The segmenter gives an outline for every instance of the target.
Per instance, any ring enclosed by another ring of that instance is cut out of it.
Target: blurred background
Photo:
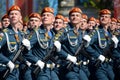
[[[48,6],[54,8],[55,12],[55,16],[57,14],[61,14],[67,17],[70,9],[73,7],[80,7],[83,12],[84,13],[88,15],[88,17],[95,16],[93,17],[98,18],[98,13],[101,9],[105,9],[106,8],[111,10],[112,12],[112,16],[114,16],[116,18],[120,18],[120,0],[0,0],[0,18],[5,14],[12,5],[18,5],[22,10],[22,12],[23,20],[26,21],[28,20],[28,15],[33,12],[36,12],[41,13],[41,11],[44,7]]]

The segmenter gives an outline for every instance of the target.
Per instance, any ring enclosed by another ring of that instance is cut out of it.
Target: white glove
[[[39,59],[35,65],[39,66],[42,70],[43,69],[45,65],[45,63],[40,60]]]
[[[114,48],[118,48],[117,47],[119,41],[116,36],[113,36],[112,39],[114,43]]]
[[[54,44],[54,45],[57,49],[57,52],[60,52],[61,50],[61,43],[59,41],[55,41]]]
[[[74,63],[75,65],[77,61],[77,58],[74,56],[70,56],[72,55],[68,54],[67,59],[68,60]]]
[[[87,40],[87,45],[86,43],[85,47],[89,46],[90,40],[91,42],[91,37],[89,35],[85,35],[83,38],[86,42]]]
[[[28,39],[23,39],[22,44],[23,42],[23,44],[29,51],[31,49],[30,42]]]
[[[105,58],[103,55],[101,55],[97,58],[100,60],[103,62],[104,62]]]
[[[10,74],[12,72],[15,67],[14,63],[10,61],[7,63],[7,65],[10,69]]]
[[[32,64],[28,61],[26,61],[27,66],[30,67],[31,65]]]
[[[88,35],[86,35],[82,38],[88,42],[92,41],[91,40],[91,37]]]

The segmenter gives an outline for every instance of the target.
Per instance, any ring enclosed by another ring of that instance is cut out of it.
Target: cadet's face
[[[77,12],[73,12],[72,14],[71,12],[70,18],[70,22],[73,24],[79,24],[81,20],[81,14]]]
[[[30,28],[34,28],[39,26],[40,24],[40,19],[38,18],[30,18],[29,23]]]
[[[42,21],[43,25],[49,25],[53,24],[53,23],[55,19],[53,14],[49,12],[46,12],[42,14]]]
[[[21,18],[21,13],[19,11],[15,10],[11,11],[10,10],[9,16],[10,22],[11,24],[15,24],[18,23]]]
[[[104,25],[110,24],[109,23],[111,19],[111,16],[108,14],[103,14],[105,15],[101,15],[100,18],[100,23]]]
[[[88,23],[89,27],[94,27],[96,25],[95,21],[89,21]]]
[[[86,29],[88,24],[87,25],[87,20],[86,19],[82,19],[80,29],[85,30]]]
[[[116,22],[111,22],[110,27],[111,30],[115,30],[117,27]]]
[[[54,23],[54,29],[58,31],[59,30],[64,26],[64,23],[62,19],[56,19]]]
[[[10,20],[8,18],[4,18],[2,21],[2,26],[6,27],[4,28],[8,27],[9,23],[10,25]]]

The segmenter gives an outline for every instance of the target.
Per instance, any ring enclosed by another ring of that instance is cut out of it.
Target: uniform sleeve
[[[120,59],[120,53],[118,49],[116,48],[112,50],[113,56],[115,59]]]
[[[7,64],[10,60],[1,53],[0,54],[0,63],[5,64]]]
[[[30,62],[32,63],[36,63],[38,60],[38,58],[32,54],[32,50],[29,50],[29,52],[26,48],[23,52],[25,59],[26,59]]]
[[[64,49],[63,51],[63,47],[66,48],[64,47],[66,46],[62,45],[62,49],[61,50],[58,54],[60,58],[62,58],[66,59],[68,55],[68,54]]]
[[[6,64],[10,61],[5,55],[4,57],[4,53],[1,52],[0,55],[0,63]],[[7,41],[6,42],[6,37],[4,33],[0,33],[3,35],[1,36],[0,37],[0,51],[1,49],[4,45],[5,45]]]
[[[32,63],[36,63],[38,60],[38,58],[32,54],[32,49],[34,46],[34,45],[37,41],[37,37],[35,32],[34,32],[29,39],[30,40],[31,50],[29,50],[25,48],[25,50],[23,52],[25,59],[26,59],[30,62]]]
[[[95,58],[98,58],[100,54],[98,52],[93,46],[96,45],[95,42],[97,42],[98,41],[97,33],[93,35],[89,46],[87,48],[84,49],[88,52],[90,55]],[[97,45],[98,45],[98,44]]]

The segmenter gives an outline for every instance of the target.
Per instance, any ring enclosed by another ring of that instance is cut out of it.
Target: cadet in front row
[[[92,63],[90,64],[94,64],[92,65],[96,67],[92,68],[92,71],[96,71],[94,72],[96,79],[94,80],[114,80],[115,74],[114,76],[113,68],[111,64],[112,60],[113,60],[112,55],[112,51],[110,51],[117,47],[118,41],[118,39],[116,42],[117,37],[116,39],[116,36],[113,36],[111,32],[109,30],[109,26],[108,26],[111,20],[111,13],[108,9],[104,9],[102,10],[101,10],[99,14],[100,16],[100,25],[99,25],[97,30],[96,31],[96,32],[92,38],[89,37],[91,36],[84,36],[84,38],[82,39],[84,39],[89,43],[90,43],[88,47],[87,46],[86,51],[93,57],[94,57],[93,61],[91,61]]]

